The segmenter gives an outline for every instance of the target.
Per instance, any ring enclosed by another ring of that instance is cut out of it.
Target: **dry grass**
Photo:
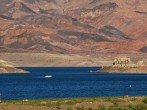
[[[143,101],[147,99],[144,97],[109,97],[107,98],[82,98],[64,99],[57,99],[39,100],[19,100],[7,101],[3,101],[0,105],[0,110],[147,110],[147,106],[145,102]]]

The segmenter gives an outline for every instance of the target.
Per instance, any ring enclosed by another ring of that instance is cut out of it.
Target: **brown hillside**
[[[77,0],[16,0],[0,0],[0,51],[27,51],[57,53],[67,54],[72,53],[87,54],[96,54],[100,52],[105,53],[142,53],[147,51],[145,47],[147,46],[147,9],[147,0],[84,0],[81,1]]]

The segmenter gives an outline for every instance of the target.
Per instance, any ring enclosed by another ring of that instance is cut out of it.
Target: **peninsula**
[[[97,72],[101,72],[116,73],[147,73],[147,68],[146,63],[145,65],[143,61],[140,61],[142,60],[136,62],[136,63],[132,61],[129,57],[122,57],[118,58],[114,59],[114,60],[111,66],[106,66],[101,68],[100,70],[96,71]]]
[[[28,72],[21,69],[19,69],[15,67],[7,62],[3,60],[0,60],[0,74],[4,74],[8,73],[6,74],[11,73],[28,73]]]

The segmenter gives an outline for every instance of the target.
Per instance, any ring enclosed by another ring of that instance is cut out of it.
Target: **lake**
[[[31,72],[30,74],[1,74],[0,77],[0,88],[1,98],[2,100],[25,99],[37,99],[58,98],[67,98],[88,97],[98,97],[117,96],[122,96],[126,95],[133,96],[146,96],[147,94],[147,74],[122,74],[94,73],[90,73],[91,70],[97,70],[101,68],[97,67],[24,67],[26,68],[22,68]],[[46,76],[53,76],[51,77],[44,77]]]

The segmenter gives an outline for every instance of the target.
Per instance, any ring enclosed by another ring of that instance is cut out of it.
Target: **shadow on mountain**
[[[116,28],[112,26],[108,25],[106,26],[102,27],[104,28],[99,29],[99,32],[104,34],[110,37],[113,37],[125,40],[133,40],[130,38],[125,34]]]
[[[146,46],[142,48],[139,50],[144,53],[147,53],[147,46]]]

